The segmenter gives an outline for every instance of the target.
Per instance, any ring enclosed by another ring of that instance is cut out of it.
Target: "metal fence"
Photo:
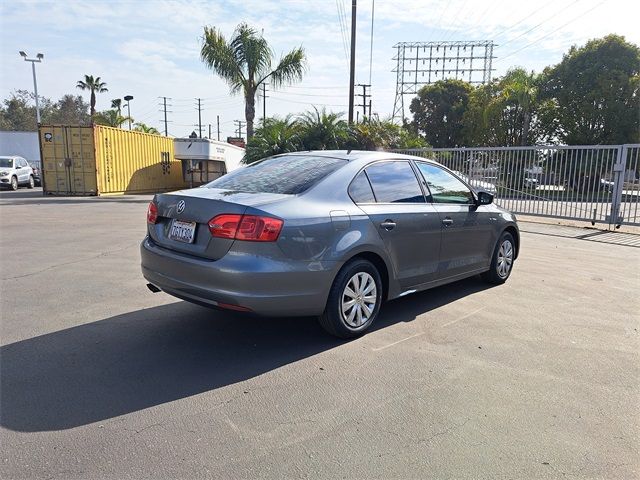
[[[588,221],[592,223],[603,223],[617,227],[622,224],[640,225],[640,144],[599,146],[550,146],[411,149],[393,151],[436,160],[457,173],[475,187],[484,189],[494,194],[496,203],[515,213]]]

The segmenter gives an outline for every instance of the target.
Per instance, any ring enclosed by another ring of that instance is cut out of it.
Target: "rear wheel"
[[[29,178],[28,188],[31,189],[33,189],[35,185],[34,177],[31,175]]]
[[[17,177],[13,176],[11,179],[10,188],[14,191],[18,190],[18,182]]]
[[[504,232],[495,247],[492,259],[490,270],[482,274],[482,278],[489,283],[498,284],[504,283],[510,275],[515,259],[515,243],[512,235],[508,232]]]
[[[365,259],[357,259],[345,265],[337,275],[331,288],[325,310],[319,319],[320,324],[328,333],[341,338],[351,338],[363,334],[372,324],[378,315],[382,299],[383,290],[380,275],[375,266]]]

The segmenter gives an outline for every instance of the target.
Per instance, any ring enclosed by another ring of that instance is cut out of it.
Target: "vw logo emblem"
[[[180,214],[184,212],[186,205],[185,201],[184,200],[180,200],[177,205],[177,213]]]

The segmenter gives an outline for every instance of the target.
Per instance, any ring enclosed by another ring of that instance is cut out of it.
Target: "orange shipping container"
[[[179,189],[185,187],[180,161],[174,159],[174,147],[172,138],[99,125],[89,126],[66,126],[44,125],[39,127],[39,134],[45,194],[58,195],[95,195],[137,193],[152,193]]]

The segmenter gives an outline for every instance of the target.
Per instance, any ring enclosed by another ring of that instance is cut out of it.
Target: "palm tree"
[[[117,110],[118,114],[121,114],[122,104],[122,99],[118,98],[116,99],[112,99],[111,102],[111,108]]]
[[[161,133],[155,128],[147,125],[144,123],[140,122],[133,125],[135,126],[134,130],[137,131],[150,134],[158,135]]]
[[[93,118],[95,123],[97,124],[120,128],[123,124],[128,122],[130,119],[128,117],[120,115],[116,109],[112,109],[104,111],[95,113]]]
[[[300,47],[292,50],[281,58],[277,66],[272,70],[274,52],[265,39],[254,29],[246,24],[242,23],[236,29],[231,39],[227,41],[220,31],[214,27],[204,27],[203,43],[201,50],[201,60],[218,75],[227,82],[233,95],[242,91],[245,99],[245,115],[247,126],[247,139],[253,137],[253,124],[255,116],[255,95],[260,85],[269,79],[272,86],[276,88],[301,80],[306,67],[306,59],[304,49]]]
[[[96,93],[103,93],[108,91],[106,82],[102,82],[100,77],[94,77],[86,74],[84,80],[78,81],[77,86],[79,88],[82,90],[90,90],[91,94],[90,103],[90,112],[92,118],[95,115]]]
[[[302,136],[302,142],[305,149],[314,150],[338,149],[344,147],[349,139],[350,134],[347,122],[341,118],[343,113],[327,113],[325,108],[318,110],[315,106],[313,111],[309,111],[301,115],[299,120],[303,131]]]
[[[243,163],[249,164],[269,156],[284,153],[297,151],[303,149],[300,139],[301,130],[299,122],[293,120],[290,114],[283,119],[277,118],[269,118],[263,119],[252,138],[248,140]]]
[[[516,103],[522,111],[523,120],[522,121],[522,131],[520,141],[520,145],[527,145],[531,121],[531,117],[533,108],[538,96],[538,78],[533,72],[529,73],[524,68],[515,68],[508,71],[502,81],[504,84],[504,94],[506,99]]]

